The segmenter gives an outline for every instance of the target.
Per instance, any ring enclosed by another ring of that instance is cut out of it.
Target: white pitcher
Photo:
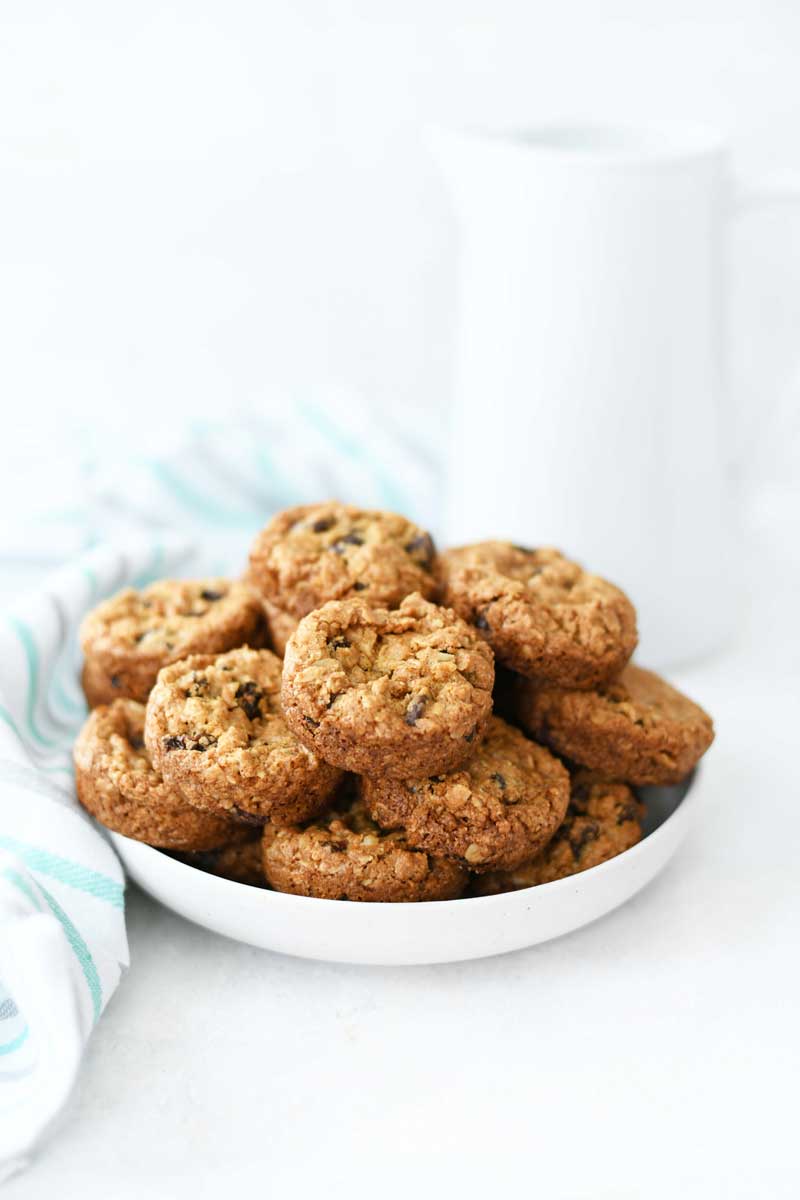
[[[431,140],[453,195],[462,236],[455,392],[446,494],[445,535],[450,544],[497,537],[527,544],[551,544],[625,588],[640,610],[641,660],[656,665],[687,660],[716,648],[732,630],[742,564],[734,542],[735,517],[726,470],[727,408],[724,355],[725,260],[728,218],[742,207],[731,183],[728,153],[722,137],[699,128],[548,128],[501,134],[436,131]],[[746,202],[800,197],[800,184],[793,178],[748,194]]]

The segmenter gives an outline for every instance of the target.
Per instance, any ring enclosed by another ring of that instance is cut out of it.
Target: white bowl
[[[697,773],[677,787],[642,789],[648,811],[643,840],[634,847],[602,865],[555,882],[501,895],[450,901],[402,904],[359,903],[294,896],[240,884],[200,871],[150,847],[117,834],[111,836],[131,878],[158,901],[197,924],[247,944],[292,955],[358,964],[411,965],[468,960],[499,954],[547,941],[591,922],[627,901],[662,870],[682,841],[702,792],[701,775]]]

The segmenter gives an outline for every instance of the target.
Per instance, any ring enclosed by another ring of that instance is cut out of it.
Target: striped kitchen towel
[[[439,475],[429,449],[440,441],[427,423],[424,432],[395,428],[389,419],[345,398],[341,404],[288,403],[283,414],[192,428],[160,458],[121,456],[119,442],[98,454],[97,438],[91,441],[92,458],[70,464],[83,486],[47,494],[48,464],[37,461],[37,514],[11,529],[0,529],[0,562],[6,595],[33,581],[39,585],[0,620],[0,1180],[22,1167],[41,1134],[52,1125],[74,1082],[85,1044],[128,963],[122,869],[109,843],[78,806],[72,779],[71,746],[86,711],[79,685],[78,623],[88,609],[123,586],[140,586],[158,577],[239,573],[252,534],[278,506],[333,497],[373,507],[394,508],[423,521],[435,511]],[[60,568],[41,583],[45,569]]]
[[[162,575],[177,573],[191,560],[188,545],[172,538],[155,543],[131,543],[124,552],[99,548],[50,578],[49,583],[0,620],[0,1127],[0,1179],[20,1168],[34,1143],[60,1109],[73,1084],[87,1038],[116,987],[128,957],[124,917],[124,875],[109,844],[76,803],[71,766],[71,744],[86,712],[78,681],[77,626],[84,612],[101,598],[126,585],[139,586]]]

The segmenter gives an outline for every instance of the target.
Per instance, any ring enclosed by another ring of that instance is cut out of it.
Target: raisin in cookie
[[[145,715],[144,706],[133,700],[116,700],[111,705],[97,707],[85,722],[74,747],[76,789],[80,802],[97,820],[113,831],[160,848],[193,851],[210,850],[246,836],[248,831],[227,818],[196,810],[153,769],[145,752],[143,738]]]
[[[398,781],[376,776],[362,779],[362,794],[371,816],[385,829],[405,828],[408,845],[453,858],[474,871],[512,870],[533,857],[552,838],[564,818],[569,800],[569,777],[565,768],[552,754],[497,717],[492,717],[484,741],[459,771],[425,778],[410,777]]]
[[[85,660],[82,682],[90,708],[124,696],[145,702],[161,667],[196,653],[219,653],[246,643],[261,644],[264,619],[258,596],[245,584],[222,579],[195,581],[160,581],[141,590],[125,589],[91,611],[81,624],[80,637]]]
[[[687,775],[714,740],[712,719],[697,705],[653,673],[631,664],[613,681],[589,692],[550,687],[537,688],[529,681],[516,677],[506,699],[520,725],[563,755],[608,777],[637,785],[677,783]]]
[[[302,741],[317,751],[326,761],[358,773],[375,773],[400,778],[454,769],[466,759],[480,740],[491,712],[494,673],[491,649],[454,612],[431,603],[416,594],[406,598],[397,609],[376,608],[359,599],[330,602],[303,619],[287,647],[284,663],[282,697],[287,723]]]
[[[303,828],[281,829],[269,824],[265,827],[263,841],[264,869],[268,882],[278,891],[329,899],[381,902],[409,902],[454,899],[463,893],[468,873],[457,864],[409,847],[402,831],[386,833],[370,819],[360,799],[349,799]]]
[[[579,771],[573,776],[567,816],[551,841],[535,858],[512,871],[495,871],[477,877],[471,890],[474,895],[486,895],[516,890],[554,881],[591,868],[616,856],[636,844],[641,838],[644,807],[626,785],[604,781],[586,771]]]
[[[273,643],[280,653],[297,621],[327,601],[359,595],[373,605],[391,607],[414,591],[431,598],[437,589],[432,570],[434,547],[429,534],[403,517],[392,513],[366,510],[333,502],[295,507],[278,513],[257,537],[251,549],[248,578],[265,599]]]
[[[569,687],[588,688],[614,676],[628,661],[637,643],[635,610],[625,595],[616,586],[588,573],[553,549],[528,549],[507,543],[490,541],[446,551],[439,558],[437,568],[442,584],[443,600],[479,629],[493,649],[499,662],[529,677]]]
[[[280,823],[290,823],[311,818],[322,809],[340,780],[340,772],[298,741],[286,725],[280,703],[281,662],[272,652],[243,647],[218,656],[194,656],[161,669],[147,705],[145,740],[152,760],[167,780],[198,808],[227,813],[262,823],[268,818]]]

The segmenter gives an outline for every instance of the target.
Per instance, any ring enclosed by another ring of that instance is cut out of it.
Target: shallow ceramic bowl
[[[291,955],[359,964],[412,965],[467,960],[499,954],[544,942],[590,923],[627,901],[661,871],[683,840],[703,791],[704,779],[697,771],[690,779],[674,787],[641,789],[647,808],[645,835],[639,844],[604,864],[556,882],[500,895],[450,901],[409,904],[354,903],[289,895],[239,884],[198,870],[150,847],[116,834],[110,835],[132,879],[158,901],[197,924],[247,944]]]

